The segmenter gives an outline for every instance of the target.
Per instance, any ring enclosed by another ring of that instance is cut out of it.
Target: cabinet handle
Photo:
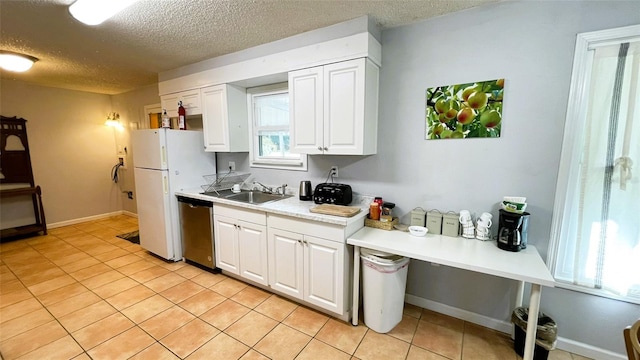
[[[323,150],[321,146],[318,146],[318,150],[321,151]]]
[[[324,150],[327,151],[328,151],[328,147],[324,147]]]

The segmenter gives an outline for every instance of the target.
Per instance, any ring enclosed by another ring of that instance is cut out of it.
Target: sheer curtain
[[[569,202],[562,225],[554,275],[558,281],[607,292],[619,298],[633,302],[640,303],[640,182],[639,171],[632,166],[640,163],[640,90],[639,86],[640,58],[640,39],[628,42],[596,47],[593,54],[588,94],[588,104],[584,127],[576,126],[577,135],[583,145],[581,154],[572,160],[567,194],[555,194],[559,196],[565,195]]]

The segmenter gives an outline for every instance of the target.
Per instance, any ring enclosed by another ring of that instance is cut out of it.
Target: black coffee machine
[[[524,212],[520,214],[500,209],[499,212],[499,226],[497,242],[499,248],[508,251],[517,252],[527,247],[527,234],[529,218],[530,213]]]

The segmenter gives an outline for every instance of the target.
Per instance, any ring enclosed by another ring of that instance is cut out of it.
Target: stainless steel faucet
[[[273,188],[267,186],[257,181],[254,181],[253,183],[254,185],[258,185],[262,187],[261,191],[267,193],[272,194],[273,192]]]
[[[286,187],[289,185],[285,184],[282,184],[282,185],[276,188],[275,191],[276,194],[279,194],[284,196],[286,193]]]

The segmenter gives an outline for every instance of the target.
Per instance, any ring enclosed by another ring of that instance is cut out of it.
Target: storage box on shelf
[[[399,220],[396,216],[390,221],[385,222],[377,220],[374,220],[367,217],[366,219],[365,217],[365,226],[379,229],[388,230],[392,230],[394,227],[394,225],[398,224]]]

